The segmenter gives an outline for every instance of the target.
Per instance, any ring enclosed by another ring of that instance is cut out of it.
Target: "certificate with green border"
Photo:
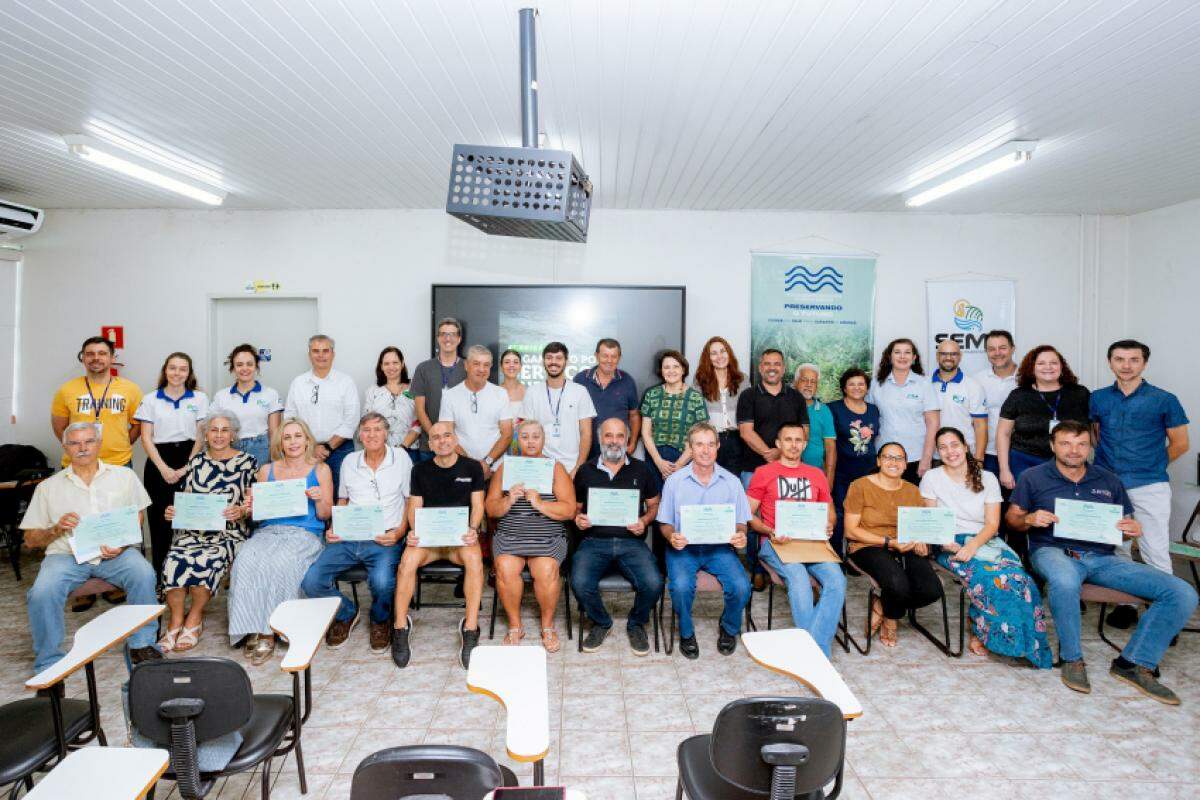
[[[955,518],[952,509],[945,507],[898,507],[898,542],[903,543],[921,543],[937,545],[946,545],[954,542],[955,528]]]
[[[823,502],[804,502],[777,500],[775,504],[774,528],[776,535],[798,540],[827,541],[828,511],[828,504]]]
[[[681,532],[689,544],[717,544],[728,543],[733,537],[736,531],[736,519],[734,504],[698,504],[680,506]]]

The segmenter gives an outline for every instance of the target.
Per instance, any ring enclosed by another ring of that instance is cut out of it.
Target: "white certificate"
[[[469,533],[469,508],[464,505],[454,507],[421,507],[416,510],[415,521],[415,531],[420,547],[455,547],[463,545],[463,538]]]
[[[898,542],[903,543],[911,542],[938,545],[953,544],[955,533],[955,520],[953,510],[946,507],[898,507]]]
[[[503,478],[502,489],[508,491],[513,485],[521,484],[526,488],[541,494],[551,494],[553,489],[553,479],[555,460],[550,458],[538,458],[511,456],[505,456],[503,463]]]
[[[728,543],[736,533],[736,523],[735,508],[733,504],[706,504],[702,505],[685,505],[680,508],[681,520],[681,533],[689,544],[717,544]]]
[[[139,544],[143,541],[138,510],[135,506],[126,506],[104,512],[82,516],[73,531],[69,544],[79,564],[101,557],[100,547],[116,548]]]
[[[174,516],[171,527],[176,530],[215,531],[223,531],[228,526],[223,514],[229,504],[230,495],[186,492],[176,492],[174,496]]]
[[[252,489],[252,516],[255,521],[308,515],[307,485],[305,479],[290,479],[255,483]]]
[[[624,528],[637,522],[640,503],[640,494],[638,490],[619,489],[589,488],[586,514],[592,526],[619,527]]]
[[[384,534],[386,530],[383,509],[380,504],[353,504],[334,506],[332,510],[333,533],[342,540],[351,541],[368,541]]]
[[[1054,514],[1060,519],[1054,526],[1053,535],[1057,538],[1063,538],[1093,542],[1118,546],[1122,544],[1123,535],[1116,525],[1124,515],[1124,508],[1118,504],[1100,503],[1056,498]]]
[[[775,504],[774,528],[776,535],[798,540],[826,541],[828,537],[826,532],[828,524],[828,504],[823,502],[804,502],[777,500]]]

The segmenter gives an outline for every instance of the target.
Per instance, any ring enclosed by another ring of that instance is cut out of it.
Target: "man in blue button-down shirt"
[[[750,582],[735,550],[745,546],[747,525],[752,513],[740,479],[716,463],[719,441],[717,430],[708,421],[692,425],[687,437],[692,456],[692,462],[669,476],[663,487],[657,518],[662,533],[671,546],[666,553],[668,584],[674,610],[679,620],[680,652],[691,660],[699,657],[691,611],[696,589],[698,571],[702,570],[714,576],[723,588],[724,608],[719,625],[718,651],[725,656],[734,652],[741,625],[742,613],[750,597]],[[735,530],[729,544],[689,544],[681,525],[682,510],[687,505],[733,505]]]
[[[1095,464],[1117,473],[1133,505],[1135,518],[1142,524],[1143,535],[1139,541],[1139,551],[1144,562],[1168,574],[1172,573],[1169,528],[1171,505],[1171,492],[1167,470],[1168,464],[1188,450],[1187,416],[1176,396],[1145,381],[1142,376],[1150,355],[1149,346],[1133,340],[1120,340],[1108,348],[1109,365],[1116,378],[1113,385],[1095,390],[1090,397],[1090,413],[1097,442]]]

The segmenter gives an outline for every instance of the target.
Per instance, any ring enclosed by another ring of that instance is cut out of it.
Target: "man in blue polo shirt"
[[[1142,525],[1143,535],[1139,540],[1139,552],[1144,563],[1172,575],[1169,528],[1171,507],[1171,491],[1167,470],[1169,464],[1189,449],[1188,419],[1176,395],[1148,383],[1141,377],[1150,357],[1150,347],[1136,340],[1121,340],[1108,347],[1108,363],[1116,379],[1112,385],[1095,390],[1090,397],[1090,414],[1097,442],[1095,464],[1118,474],[1134,507],[1134,516]]]
[[[713,575],[723,587],[724,609],[719,622],[718,652],[726,656],[734,652],[741,626],[742,614],[750,596],[750,583],[735,550],[745,546],[747,525],[752,513],[740,479],[716,463],[719,438],[716,428],[706,421],[694,424],[686,435],[693,461],[668,477],[663,487],[657,518],[662,533],[670,545],[666,553],[667,577],[673,608],[678,617],[681,654],[690,659],[700,657],[691,612],[699,570]],[[733,505],[735,529],[728,544],[689,544],[682,523],[683,507],[697,505]]]
[[[1125,515],[1115,526],[1127,537],[1141,536],[1141,525],[1131,517],[1134,507],[1116,474],[1087,462],[1091,449],[1090,428],[1077,421],[1062,421],[1050,434],[1054,459],[1023,472],[1012,495],[1006,521],[1016,531],[1028,531],[1032,569],[1046,580],[1046,593],[1058,633],[1063,683],[1077,692],[1091,692],[1080,641],[1080,589],[1084,582],[1118,590],[1149,601],[1150,606],[1119,656],[1111,663],[1110,674],[1131,684],[1157,701],[1178,706],[1180,699],[1153,675],[1172,638],[1181,630],[1197,606],[1197,593],[1187,582],[1146,565],[1133,562],[1115,553],[1115,545],[1055,536],[1055,500],[1064,499],[1120,505]]]
[[[621,356],[621,344],[614,338],[603,338],[598,341],[595,352],[597,366],[577,373],[574,378],[574,382],[582,385],[589,391],[596,414],[593,420],[593,431],[598,431],[606,419],[617,417],[626,422],[630,432],[627,453],[632,455],[639,441],[641,424],[640,401],[635,380],[628,374],[618,369]],[[595,459],[600,453],[599,437],[593,435],[589,459]]]

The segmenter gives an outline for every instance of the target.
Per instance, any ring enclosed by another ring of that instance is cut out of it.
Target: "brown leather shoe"
[[[359,621],[359,615],[357,614],[351,620],[347,621],[334,620],[327,632],[326,637],[326,644],[329,649],[334,650],[338,649],[344,645],[352,631]]]
[[[372,652],[383,652],[390,649],[392,628],[389,622],[378,623],[370,622],[369,638],[370,648]]]

